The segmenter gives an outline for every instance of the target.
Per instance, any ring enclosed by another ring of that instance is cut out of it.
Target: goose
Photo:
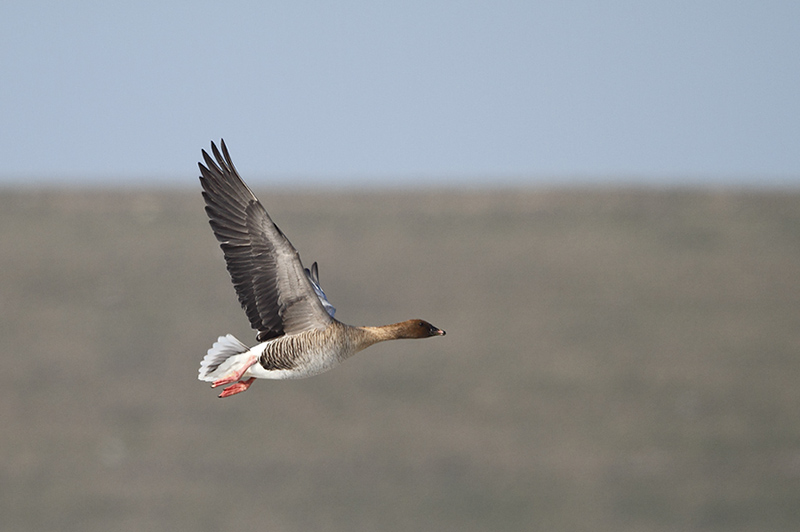
[[[239,301],[257,335],[257,344],[250,348],[230,334],[218,337],[201,362],[198,379],[212,384],[213,388],[227,385],[218,396],[224,398],[246,391],[256,379],[297,379],[313,376],[332,369],[358,352],[376,343],[396,339],[416,339],[446,335],[445,331],[420,318],[382,326],[351,326],[334,319],[335,309],[320,286],[318,265],[315,261],[309,270],[303,266],[298,252],[270,217],[266,210],[240,176],[234,166],[225,143],[220,141],[221,152],[212,141],[211,148],[214,158],[201,149],[204,162],[198,163],[205,207],[213,232],[220,244]]]

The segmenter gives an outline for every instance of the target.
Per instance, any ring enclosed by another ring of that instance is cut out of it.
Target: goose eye
[[[421,320],[418,324],[418,326],[424,328],[425,326],[424,322],[421,322]]]

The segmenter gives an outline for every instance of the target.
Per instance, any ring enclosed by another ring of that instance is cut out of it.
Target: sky
[[[241,174],[250,183],[296,186],[406,186],[581,184],[800,186],[800,2],[794,1],[467,1],[233,1],[44,2],[33,0],[0,5],[0,185],[196,186],[199,151],[223,137]]]

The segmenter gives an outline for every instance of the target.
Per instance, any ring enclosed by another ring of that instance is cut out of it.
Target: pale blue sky
[[[800,1],[504,1],[304,2],[235,1],[221,2],[39,2],[34,0],[0,5],[0,183],[96,183],[110,185],[163,184],[196,186],[198,151],[224,136],[241,174],[255,184],[385,184],[602,183],[606,182],[800,185]]]

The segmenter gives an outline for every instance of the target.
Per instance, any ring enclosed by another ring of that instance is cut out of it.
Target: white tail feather
[[[224,336],[220,336],[217,340],[207,352],[201,363],[199,370],[198,380],[212,382],[218,379],[220,375],[224,374],[232,364],[226,364],[224,363],[236,355],[248,352],[251,349],[230,334]]]

